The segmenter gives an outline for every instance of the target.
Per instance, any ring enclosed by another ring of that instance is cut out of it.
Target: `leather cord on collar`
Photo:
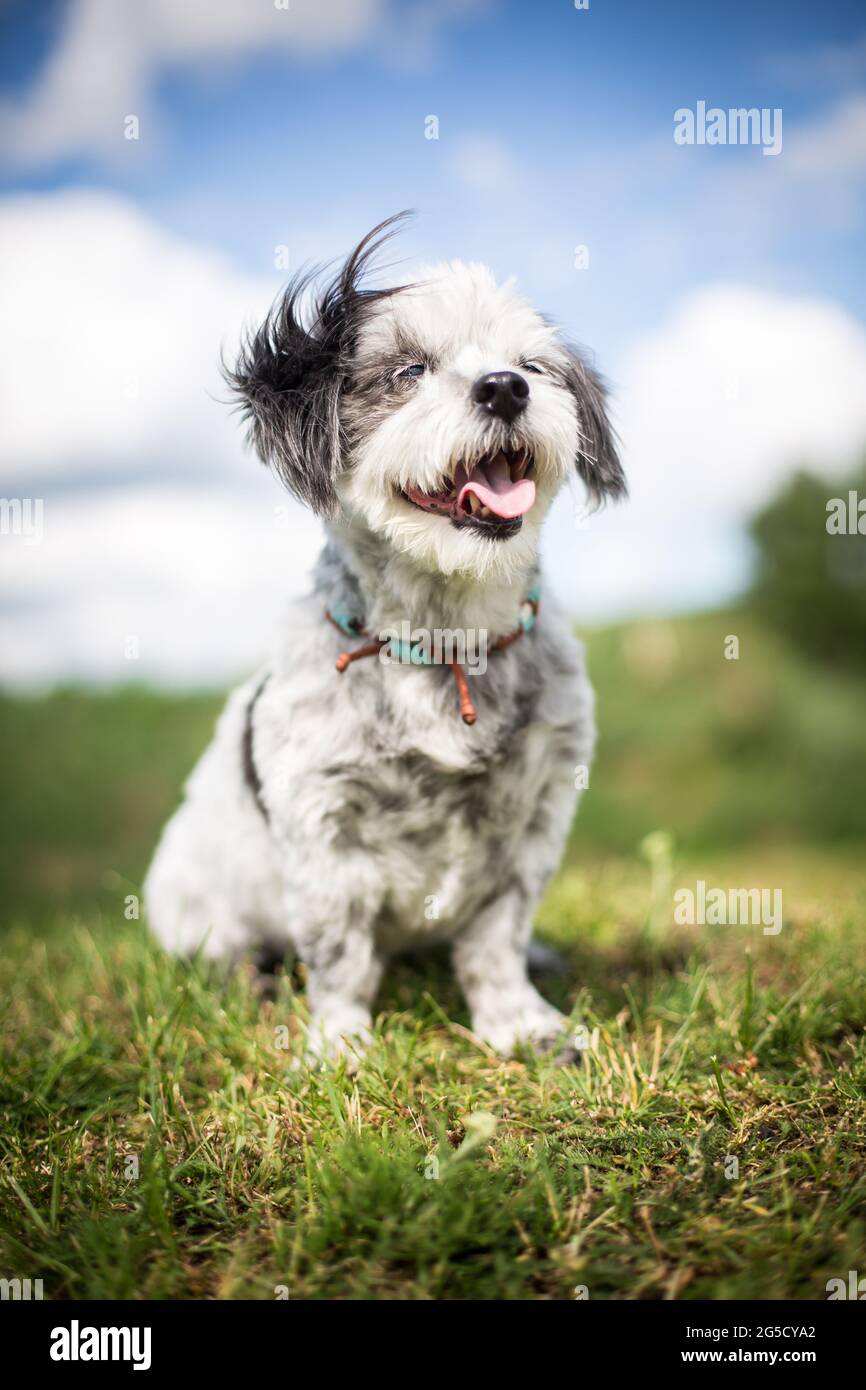
[[[533,588],[522,602],[519,626],[493,643],[491,651],[499,651],[506,649],[535,626],[540,601],[538,590]],[[452,671],[457,689],[459,709],[463,723],[473,725],[477,719],[477,712],[471,697],[467,678],[461,663],[454,660],[447,663]],[[341,652],[335,663],[337,672],[342,675],[353,662],[370,656],[377,655],[389,639],[373,638],[358,648]],[[371,638],[371,634],[359,619],[344,613],[325,609],[325,617],[345,636]],[[418,648],[409,646],[408,657],[410,664],[421,665],[430,663],[416,656]],[[405,643],[400,642],[401,654]]]

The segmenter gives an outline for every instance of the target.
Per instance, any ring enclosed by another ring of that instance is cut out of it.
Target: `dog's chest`
[[[553,771],[557,748],[549,732],[538,726],[514,732],[507,749],[485,760],[469,759],[465,765],[444,765],[417,747],[404,749],[399,755],[369,761],[351,773],[345,767],[332,780],[331,824],[336,852],[362,855],[376,867],[381,898],[380,929],[384,937],[393,935],[395,943],[408,935],[445,936],[470,917],[514,874]]]
[[[307,881],[313,865],[335,893],[343,882],[347,898],[364,906],[386,946],[398,947],[412,937],[449,937],[513,882],[530,878],[574,806],[563,804],[562,784],[571,789],[574,765],[591,753],[591,719],[578,648],[565,635],[552,651],[530,640],[497,656],[484,674],[469,680],[479,719],[471,728],[461,723],[452,673],[446,669],[405,668],[359,663],[340,677],[318,678],[321,667],[308,661],[267,686],[256,721],[256,753],[288,881]]]

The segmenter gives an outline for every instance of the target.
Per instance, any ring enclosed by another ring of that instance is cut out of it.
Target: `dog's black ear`
[[[617,499],[626,495],[627,485],[619,457],[616,437],[608,417],[606,387],[600,375],[586,363],[576,349],[570,349],[571,365],[568,382],[576,400],[580,433],[576,467],[596,505],[607,498]]]
[[[360,286],[371,259],[410,213],[403,212],[385,220],[365,236],[330,282],[317,288],[318,268],[294,277],[258,329],[245,339],[235,369],[223,368],[224,376],[248,421],[250,443],[296,497],[321,515],[332,515],[336,507],[335,481],[344,463],[345,442],[340,415],[340,397],[348,378],[358,335],[366,311],[377,301],[398,292],[394,289],[372,290]]]

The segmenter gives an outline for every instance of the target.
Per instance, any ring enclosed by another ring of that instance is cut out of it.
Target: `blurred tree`
[[[757,611],[810,655],[837,664],[866,668],[866,465],[849,478],[833,484],[802,471],[753,521],[750,529],[759,549],[759,565],[752,596]]]

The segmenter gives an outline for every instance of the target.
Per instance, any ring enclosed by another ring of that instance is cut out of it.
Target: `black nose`
[[[509,423],[526,407],[530,392],[529,384],[523,376],[513,371],[500,371],[489,373],[477,379],[473,385],[471,392],[471,399],[486,412]]]

